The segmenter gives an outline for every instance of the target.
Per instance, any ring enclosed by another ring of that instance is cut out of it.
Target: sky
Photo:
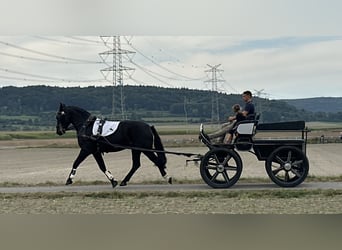
[[[21,2],[22,8],[18,9],[18,0],[7,1],[3,0],[0,27],[0,86],[24,86],[42,84],[54,86],[109,86],[113,83],[104,79],[101,70],[111,66],[110,57],[104,62],[98,54],[110,50],[99,36],[106,34],[120,35],[122,49],[129,50],[136,53],[123,56],[122,65],[135,69],[124,73],[124,85],[152,85],[166,87],[182,87],[196,89],[211,89],[209,66],[220,65],[217,76],[220,81],[216,89],[221,92],[238,94],[247,89],[263,97],[273,99],[290,99],[329,96],[342,97],[342,34],[340,26],[342,2],[335,0],[290,0],[286,1],[274,0],[245,0],[161,1],[151,0],[139,1],[135,0],[117,1],[98,0],[96,5],[87,0],[53,1],[30,0]]]

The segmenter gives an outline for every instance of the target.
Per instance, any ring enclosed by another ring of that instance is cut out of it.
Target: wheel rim
[[[227,187],[231,186],[236,183],[239,178],[241,174],[242,169],[242,165],[240,159],[235,155],[231,152],[222,150],[222,151],[217,150],[206,155],[205,159],[202,162],[201,167],[202,169],[201,174],[206,183],[211,186],[216,187]]]
[[[271,154],[270,158],[267,162],[266,166],[267,168],[267,172],[270,178],[277,184],[281,186],[294,186],[299,184],[306,178],[308,170],[308,163],[306,157],[299,149],[292,147],[285,147],[279,149],[275,152]]]

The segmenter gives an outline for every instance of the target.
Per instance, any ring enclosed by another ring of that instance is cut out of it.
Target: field
[[[112,192],[76,193],[63,193],[45,194],[41,193],[15,194],[1,193],[0,197],[1,213],[28,214],[72,214],[76,213],[87,214],[220,214],[315,214],[319,213],[330,214],[342,213],[342,190],[282,190],[240,191],[229,190],[219,191],[163,192],[156,191],[150,192],[123,193],[115,190]],[[75,138],[58,138],[51,132],[39,139],[32,139],[36,136],[41,137],[41,132],[32,132],[23,136],[19,133],[18,137],[27,139],[16,139],[0,140],[0,186],[16,186],[63,185],[70,170],[73,161],[78,153]],[[342,143],[331,143],[327,144],[308,144],[307,152],[310,163],[310,175],[307,181],[341,181],[342,175],[342,168],[340,162],[342,162]],[[174,128],[166,127],[160,128],[161,136],[167,150],[181,152],[204,153],[208,150],[198,141],[196,132],[184,133],[181,127]],[[174,177],[176,183],[202,183],[198,168],[191,163],[186,167],[184,161],[188,158],[168,154],[168,173]],[[252,153],[240,152],[244,166],[241,181],[250,182],[270,182],[266,174],[263,162],[259,162]],[[105,176],[100,172],[93,158],[89,157],[79,168],[75,181],[75,185],[100,184],[107,183]],[[108,168],[118,180],[122,180],[130,168],[131,160],[130,152],[126,150],[118,153],[105,154],[104,158]],[[146,157],[142,157],[142,166],[133,177],[131,183],[164,183],[159,172]],[[311,133],[321,134],[323,131],[326,135],[339,137],[339,130],[331,129],[329,130],[315,130]],[[196,127],[189,129],[195,131]]]

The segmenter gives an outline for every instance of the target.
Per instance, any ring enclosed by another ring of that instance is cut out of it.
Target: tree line
[[[27,87],[0,87],[0,129],[8,125],[9,120],[15,124],[23,124],[27,126],[53,126],[55,122],[54,116],[60,102],[70,105],[78,106],[98,115],[105,117],[110,117],[112,112],[112,106],[113,94],[116,109],[115,112],[120,120],[121,108],[121,90],[124,96],[124,110],[126,111],[127,119],[140,120],[158,118],[160,122],[163,118],[178,117],[181,121],[186,115],[189,122],[193,121],[200,122],[210,121],[212,113],[212,103],[214,99],[214,110],[216,113],[216,98],[218,102],[219,115],[221,122],[225,121],[227,116],[231,115],[231,106],[237,103],[243,107],[244,105],[240,95],[221,93],[216,93],[206,90],[196,90],[184,88],[166,88],[150,86],[124,86],[122,90],[119,86],[114,88],[110,86],[106,87],[70,87],[31,86]],[[303,109],[299,109],[285,101],[277,100],[272,100],[254,97],[254,102],[256,106],[256,111],[261,114],[261,120],[264,122],[273,122],[294,120],[317,121],[342,121],[342,112],[333,113],[327,112],[311,112]]]

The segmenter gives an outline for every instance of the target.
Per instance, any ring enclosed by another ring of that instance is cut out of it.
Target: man
[[[236,123],[242,120],[249,119],[254,119],[255,113],[255,109],[254,105],[252,101],[252,95],[251,91],[243,91],[242,98],[245,103],[245,106],[242,112],[236,113],[236,115],[228,117],[228,119],[229,123],[226,123],[222,125],[221,129],[213,133],[207,135],[207,139],[211,140],[217,138],[219,138],[219,142],[230,143],[232,139],[231,135],[226,136],[227,133],[231,131]]]

